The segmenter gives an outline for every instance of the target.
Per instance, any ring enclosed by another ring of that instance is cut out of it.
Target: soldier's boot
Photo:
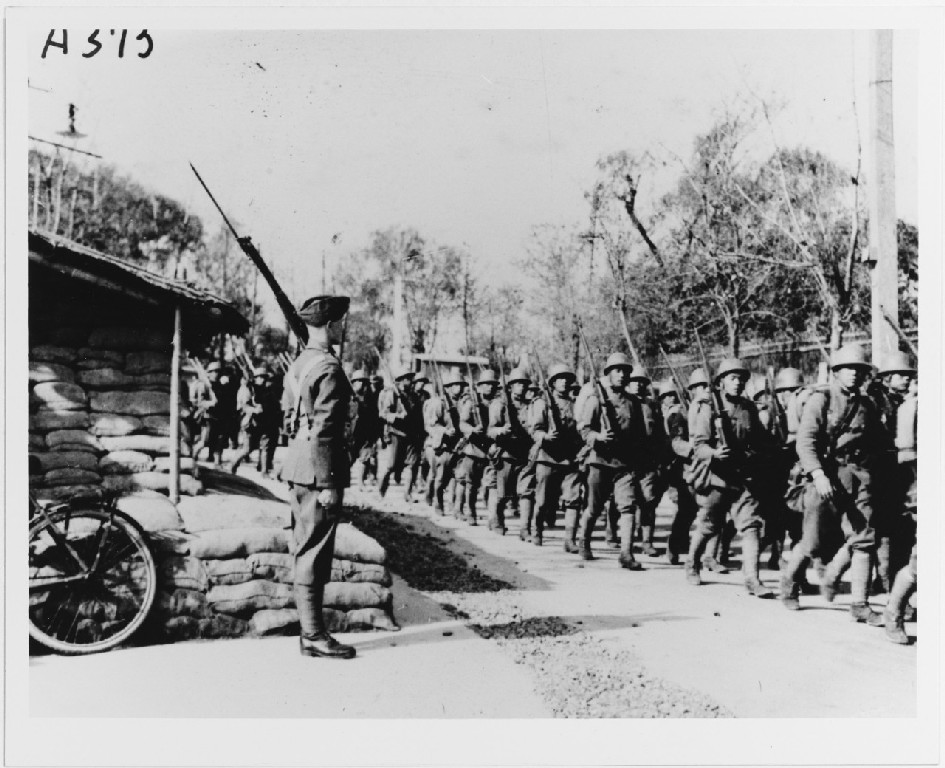
[[[505,510],[508,503],[507,499],[497,499],[495,503],[495,514],[493,520],[493,530],[501,535],[505,535],[506,531],[505,518]]]
[[[764,599],[775,597],[773,593],[764,586],[760,579],[759,572],[760,546],[760,533],[758,529],[752,528],[743,532],[741,540],[742,548],[742,570],[745,587],[749,594]]]
[[[521,498],[518,505],[519,509],[520,524],[519,531],[519,538],[523,541],[529,541],[532,527],[534,512],[534,503],[532,499],[528,498]]]
[[[478,497],[478,489],[474,488],[468,488],[466,495],[469,513],[463,517],[468,522],[470,526],[478,526],[478,511],[477,507]]]
[[[323,588],[296,584],[293,587],[300,624],[300,653],[306,656],[315,657],[349,659],[356,655],[355,648],[338,642],[327,632],[322,612],[323,604]]]
[[[904,628],[904,616],[909,598],[915,591],[917,582],[915,573],[911,562],[898,571],[891,589],[884,613],[885,633],[888,640],[900,644],[909,644],[909,638]]]
[[[497,526],[497,522],[499,513],[498,509],[500,502],[496,495],[492,494],[487,501],[487,506],[488,522],[487,526],[489,531],[495,530]]]
[[[591,539],[593,534],[594,520],[589,510],[585,509],[581,514],[577,536],[579,548],[579,553],[582,559],[588,561],[596,559],[593,554],[591,547]]]
[[[563,547],[565,552],[570,553],[579,553],[579,548],[575,539],[576,533],[578,514],[578,509],[567,508],[565,509],[564,530],[564,540]]]
[[[632,513],[625,513],[620,516],[619,523],[620,545],[620,553],[618,559],[618,564],[623,568],[635,571],[643,570],[641,565],[635,558],[632,550],[632,546],[636,529],[636,516]]]
[[[698,530],[691,535],[689,554],[685,569],[686,580],[689,584],[697,586],[702,584],[700,569],[702,565],[702,557],[710,538]]]
[[[605,507],[605,543],[611,546],[620,546],[619,527],[619,519],[614,502],[610,500]]]
[[[882,588],[887,594],[891,591],[892,584],[890,564],[890,540],[888,536],[882,536],[876,551],[876,571],[878,579],[881,582]]]
[[[455,519],[460,520],[464,519],[464,515],[466,500],[466,487],[465,483],[457,482],[454,489],[454,494],[453,515]]]
[[[418,468],[415,466],[409,468],[408,473],[408,481],[404,493],[404,502],[411,503],[414,501],[413,494],[416,484],[418,472]]]
[[[642,552],[650,557],[654,557],[658,556],[659,552],[653,545],[653,541],[655,526],[650,525],[648,526],[641,526],[641,530]]]
[[[534,530],[530,540],[533,545],[542,546],[543,542],[543,536],[544,520],[540,514],[534,514]]]
[[[719,563],[724,567],[729,567],[730,561],[730,554],[731,544],[736,534],[736,530],[733,522],[729,519],[723,526],[719,536],[719,543],[716,558]]]
[[[702,568],[709,571],[722,574],[728,573],[728,568],[721,563],[718,557],[721,545],[721,534],[716,534],[709,538],[704,546],[704,552],[700,560]]]
[[[780,565],[782,550],[780,542],[776,539],[772,539],[770,542],[770,553],[767,565],[769,570],[780,570]]]
[[[820,591],[822,596],[829,602],[833,602],[837,593],[840,580],[843,575],[851,564],[851,550],[845,543],[837,552],[831,561],[824,569],[821,578]]]
[[[872,562],[871,556],[869,552],[857,550],[852,553],[850,567],[851,599],[850,614],[854,621],[877,627],[884,625],[883,615],[872,610],[867,602]]]
[[[799,599],[800,587],[799,578],[806,568],[809,559],[799,547],[795,547],[781,572],[779,598],[786,609],[795,611],[800,609]]]
[[[389,487],[390,481],[390,471],[385,471],[382,477],[378,486],[378,491],[381,498],[384,498]]]

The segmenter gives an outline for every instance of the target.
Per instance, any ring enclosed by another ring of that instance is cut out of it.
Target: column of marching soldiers
[[[683,566],[686,582],[698,587],[709,573],[726,573],[732,539],[740,537],[742,578],[748,595],[774,598],[758,577],[763,550],[770,550],[768,568],[780,571],[778,598],[786,609],[798,611],[802,592],[834,601],[845,573],[849,572],[851,619],[884,629],[889,641],[909,643],[903,622],[915,619],[909,599],[916,589],[916,479],[917,371],[906,353],[891,353],[878,369],[869,363],[862,345],[848,345],[833,353],[828,382],[806,385],[798,368],[783,368],[775,375],[754,375],[740,359],[725,359],[714,372],[697,367],[683,383],[676,374],[656,384],[623,353],[611,353],[603,370],[582,386],[567,365],[517,367],[508,374],[481,368],[475,381],[457,369],[441,375],[434,364],[432,379],[409,370],[389,372],[390,383],[361,369],[349,377],[354,391],[347,433],[351,458],[362,485],[374,482],[383,498],[394,481],[403,485],[405,501],[425,501],[437,515],[450,515],[477,526],[484,517],[490,530],[503,535],[516,517],[519,539],[538,546],[563,515],[564,550],[586,560],[595,560],[591,539],[602,516],[606,546],[619,547],[618,566],[631,571],[644,570],[636,552]],[[245,439],[235,465],[260,447],[260,471],[271,472],[276,389],[268,370],[258,368],[242,404]],[[657,507],[666,493],[676,502],[663,553],[654,546]],[[885,611],[874,612],[867,600],[876,591],[888,594]],[[215,447],[206,427],[195,449]],[[806,578],[811,565],[819,583],[815,588]]]

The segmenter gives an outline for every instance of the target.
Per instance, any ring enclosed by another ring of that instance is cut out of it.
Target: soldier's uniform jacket
[[[876,407],[870,398],[859,392],[847,392],[837,383],[833,383],[827,391],[814,391],[805,405],[797,436],[796,448],[802,470],[809,474],[820,468],[829,474],[837,463],[850,463],[867,470],[883,453],[886,439]],[[835,442],[833,461],[828,461],[828,453]],[[836,434],[844,422],[848,422],[840,434]],[[852,418],[848,418],[848,409],[854,409]]]
[[[915,461],[917,457],[917,396],[911,395],[904,398],[898,410],[897,419],[897,430],[895,442],[899,455],[899,463]]]
[[[641,468],[650,471],[654,471],[671,457],[661,409],[651,400],[632,394],[628,396],[637,400],[643,418],[644,440],[644,448],[640,456]]]
[[[392,436],[397,436],[418,439],[417,425],[422,423],[422,405],[411,393],[401,390],[396,385],[383,389],[378,398],[378,409],[379,415],[384,424],[384,436],[388,439]]]
[[[692,403],[689,414],[689,429],[694,458],[708,463],[711,470],[709,482],[715,488],[735,488],[741,485],[740,477],[754,477],[761,468],[766,458],[770,458],[774,446],[770,436],[761,423],[754,403],[744,397],[729,398],[723,394],[722,399],[729,427],[731,457],[723,461],[714,457],[714,449],[720,445],[719,426],[712,417],[712,403],[708,400],[697,400]]]
[[[476,419],[477,407],[472,395],[466,393],[457,405],[459,414],[459,428],[466,440],[462,451],[463,455],[479,459],[487,459],[491,442],[486,434],[486,430],[489,420],[489,413],[490,401],[480,396],[480,402],[478,406],[478,423]],[[477,424],[483,426],[480,431]]]
[[[371,392],[367,391],[359,395],[352,393],[351,403],[349,410],[351,416],[348,427],[349,446],[353,454],[357,454],[363,447],[373,444],[380,435],[380,421],[375,400]]]
[[[510,417],[504,396],[499,395],[490,402],[487,434],[498,448],[498,458],[522,465],[527,461],[532,439],[527,430],[529,404],[523,399],[509,395],[509,401],[514,409],[514,414]],[[512,428],[508,433],[504,432],[508,427]]]
[[[687,415],[683,413],[683,406],[677,403],[673,405],[663,413],[663,421],[666,438],[673,454],[684,463],[688,463],[692,456],[693,447],[689,439],[689,435]]]
[[[350,466],[345,437],[351,390],[338,359],[328,348],[309,347],[303,350],[287,371],[285,392],[289,397],[282,400],[294,410],[297,392],[301,393],[299,402],[300,418],[299,430],[291,443],[281,471],[283,481],[301,485],[314,485],[321,489],[341,489],[349,486]],[[298,381],[299,376],[304,376],[304,381]]]
[[[613,439],[605,442],[601,439],[602,426],[602,406],[597,386],[587,392],[578,408],[577,418],[578,428],[583,440],[590,449],[586,462],[592,465],[624,470],[635,469],[641,464],[648,440],[644,418],[639,399],[631,396],[622,390],[613,390],[608,382],[604,382],[610,404],[602,404],[614,436]]]
[[[459,437],[454,425],[455,406],[448,407],[444,399],[438,396],[433,396],[425,402],[423,409],[424,423],[427,439],[427,444],[435,451],[441,452],[446,450],[450,450],[454,447]]]
[[[537,461],[544,464],[567,466],[574,463],[583,443],[575,417],[575,403],[567,396],[561,397],[556,393],[546,394],[542,397],[537,397],[531,404],[528,423],[529,431],[534,441]],[[552,442],[544,441],[545,435],[557,426],[557,436]],[[553,414],[547,397],[554,398],[555,415]]]

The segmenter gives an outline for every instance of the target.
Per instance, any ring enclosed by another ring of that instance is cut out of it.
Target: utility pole
[[[871,317],[872,355],[874,364],[879,364],[882,357],[898,348],[898,339],[893,329],[884,318],[883,309],[898,321],[898,251],[895,194],[895,164],[893,130],[893,30],[874,30],[871,41],[870,120],[871,151],[870,174],[869,263],[871,267],[872,309]]]

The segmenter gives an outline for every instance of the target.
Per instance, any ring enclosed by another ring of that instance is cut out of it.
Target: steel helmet
[[[523,382],[529,385],[530,381],[530,377],[527,371],[522,368],[518,367],[512,370],[507,378],[507,383],[510,384],[517,382]]]
[[[634,369],[629,377],[629,381],[638,380],[643,381],[648,383],[652,381],[648,375],[646,369],[642,368]]]
[[[575,374],[564,364],[558,363],[551,366],[548,371],[548,382],[551,383],[557,378],[564,376],[568,377],[573,380],[577,380]]]
[[[882,376],[893,373],[899,373],[915,375],[917,371],[914,365],[912,365],[909,355],[905,352],[897,351],[889,354],[885,357],[879,371],[879,375]]]
[[[398,381],[409,378],[413,378],[414,374],[410,369],[402,369],[394,371],[394,380]]]
[[[873,366],[867,359],[865,347],[857,343],[851,343],[840,348],[831,356],[831,370],[837,370],[844,367],[862,368],[867,371],[871,371]]]
[[[715,381],[717,381],[728,374],[737,373],[747,379],[750,375],[750,371],[740,359],[736,358],[729,358],[722,361],[716,374]]]
[[[792,367],[787,367],[780,370],[777,375],[775,381],[775,390],[778,391],[788,389],[795,389],[803,386],[803,378],[800,370]]]
[[[672,395],[679,397],[672,379],[667,378],[660,381],[656,384],[656,388],[659,399],[670,395]]]
[[[445,374],[443,378],[443,386],[446,387],[457,385],[465,387],[467,384],[466,380],[456,371],[450,371]]]
[[[624,353],[616,352],[610,355],[607,360],[603,371],[606,375],[612,368],[619,367],[623,367],[629,370],[627,372],[632,372],[633,367],[628,357]]]
[[[489,383],[490,384],[499,384],[498,379],[494,371],[490,369],[485,369],[480,374],[479,378],[476,383],[476,385]]]
[[[766,377],[759,374],[752,374],[746,387],[746,394],[753,399],[766,393],[767,388],[767,382]]]
[[[370,378],[366,370],[362,368],[355,371],[350,378],[350,381],[353,383],[357,381],[370,381]]]
[[[421,372],[414,375],[413,380],[414,383],[420,382],[424,382],[429,383],[430,379],[425,375]]]
[[[702,385],[709,385],[710,381],[707,372],[702,368],[695,368],[690,374],[687,386],[688,390],[695,386]]]

